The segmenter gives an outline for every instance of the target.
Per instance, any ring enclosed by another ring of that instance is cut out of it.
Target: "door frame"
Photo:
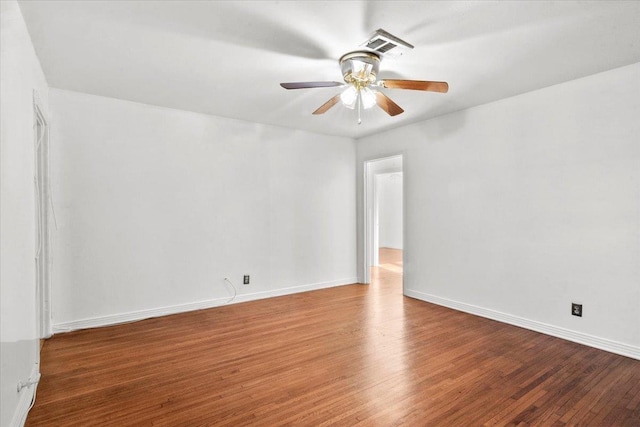
[[[35,271],[36,310],[38,334],[39,338],[49,338],[52,334],[51,289],[51,263],[50,220],[49,209],[51,197],[50,192],[50,136],[49,132],[50,123],[38,93],[34,89],[33,99],[34,120],[33,124],[34,146],[34,168],[35,236],[36,240]]]
[[[377,205],[377,198],[375,182],[375,175],[372,166],[375,162],[397,158],[401,158],[401,167],[399,172],[402,172],[402,209],[403,263],[406,258],[406,190],[405,155],[404,151],[398,152],[363,160],[363,220],[364,228],[363,233],[364,245],[363,258],[363,282],[370,285],[371,279],[371,275],[370,268],[374,265],[373,261],[377,258],[375,254],[377,248],[374,248],[375,238],[376,233],[375,226],[375,214],[374,209]],[[404,294],[405,273],[403,267],[403,292]],[[382,170],[377,173],[391,172],[391,170]]]

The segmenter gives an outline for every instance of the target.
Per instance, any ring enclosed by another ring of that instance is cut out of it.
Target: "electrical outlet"
[[[243,280],[243,284],[246,285],[250,284],[250,276],[248,275],[244,275]]]
[[[572,303],[571,314],[575,316],[582,317],[582,304],[580,304]]]

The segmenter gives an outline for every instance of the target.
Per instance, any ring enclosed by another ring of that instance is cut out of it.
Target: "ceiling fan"
[[[345,83],[331,81],[309,82],[292,82],[279,84],[284,88],[289,89],[322,88],[327,87],[347,87],[342,93],[334,96],[312,113],[316,115],[324,113],[340,101],[348,108],[358,110],[358,124],[361,124],[361,110],[370,108],[377,105],[392,117],[405,111],[387,96],[375,88],[403,89],[427,91],[444,93],[448,92],[448,83],[444,82],[412,80],[384,79],[378,80],[377,76],[382,56],[379,52],[385,52],[384,47],[376,51],[358,50],[344,54],[339,60],[342,73]],[[394,37],[395,41],[401,41],[405,46],[414,47],[379,29],[376,34],[382,32],[388,37]],[[371,41],[366,47],[373,46]],[[377,39],[372,42],[379,44]]]

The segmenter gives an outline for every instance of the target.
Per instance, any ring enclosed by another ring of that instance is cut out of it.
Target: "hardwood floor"
[[[198,311],[115,326],[56,335],[45,342],[42,353],[42,376],[35,405],[28,418],[27,426],[93,426],[316,425],[424,426],[529,425],[640,426],[640,362],[552,337],[404,297],[400,286],[401,262],[388,256],[372,273],[372,285],[351,285]]]

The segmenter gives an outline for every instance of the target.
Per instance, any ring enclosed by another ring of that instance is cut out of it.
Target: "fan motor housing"
[[[354,51],[343,55],[339,60],[344,80],[348,83],[365,86],[375,82],[379,68],[381,59],[379,55],[375,53],[367,51]]]

